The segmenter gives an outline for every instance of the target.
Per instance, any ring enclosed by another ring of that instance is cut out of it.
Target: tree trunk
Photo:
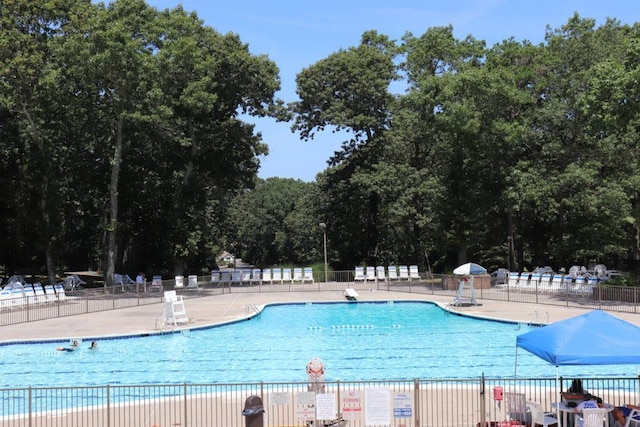
[[[123,147],[123,136],[124,116],[121,114],[118,118],[114,151],[109,192],[110,196],[109,215],[109,221],[107,225],[107,254],[105,276],[105,286],[113,286],[115,282],[114,278],[117,248],[118,202],[118,186]]]

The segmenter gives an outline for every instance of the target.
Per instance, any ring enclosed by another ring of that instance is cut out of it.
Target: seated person
[[[580,412],[584,409],[588,409],[597,408],[602,405],[602,399],[598,398],[598,397],[587,394],[584,401],[577,405],[573,410],[574,413]]]
[[[77,340],[73,340],[72,343],[71,347],[58,347],[57,350],[60,351],[64,351],[69,352],[73,351],[77,348],[79,344]]]
[[[586,393],[583,387],[581,379],[573,379],[570,386],[567,390],[567,392],[574,393]]]
[[[616,407],[611,411],[612,418],[622,426],[625,426],[627,417],[630,415],[633,410],[640,411],[640,406],[628,404],[624,405],[626,406]],[[609,424],[612,425],[614,424]]]

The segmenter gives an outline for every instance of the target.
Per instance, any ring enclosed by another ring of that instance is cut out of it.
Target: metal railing
[[[560,392],[568,387],[570,381],[563,379],[496,379],[480,377],[476,379],[405,380],[341,382],[326,382],[318,393],[310,390],[312,385],[305,383],[186,384],[133,385],[83,387],[0,389],[0,424],[5,427],[75,426],[92,427],[167,426],[195,427],[208,426],[230,427],[246,425],[242,412],[248,397],[257,395],[263,402],[265,426],[307,426],[322,413],[330,413],[322,419],[343,418],[347,427],[362,427],[366,425],[474,427],[512,419],[502,400],[502,392],[519,392],[551,411],[551,403],[560,401]],[[581,379],[589,393],[602,397],[605,402],[616,406],[639,401],[639,377],[633,378]]]
[[[328,282],[318,281],[321,276],[324,281],[324,272],[313,272],[314,282],[276,281],[264,282],[260,280],[234,282],[212,281],[210,276],[199,276],[197,280],[198,288],[179,287],[176,291],[186,299],[233,293],[261,293],[331,291],[342,291],[347,287],[357,290],[380,290],[456,297],[457,289],[457,276],[420,273],[420,279],[396,280],[356,280],[352,271],[328,272]],[[162,303],[163,291],[140,288],[134,285],[70,291],[56,295],[52,298],[22,297],[9,300],[0,298],[0,326],[74,315]],[[478,300],[491,300],[594,309],[632,313],[640,313],[640,287],[611,286],[604,284],[580,287],[570,285],[554,288],[538,284],[530,286],[491,286],[487,276],[484,281],[479,279],[475,289],[475,295]],[[165,280],[162,285],[164,290],[175,289],[175,280]],[[535,323],[545,323],[542,315]]]

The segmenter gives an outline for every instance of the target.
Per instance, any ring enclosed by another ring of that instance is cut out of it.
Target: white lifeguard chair
[[[170,291],[165,291],[163,301],[163,317],[165,325],[170,325],[177,326],[180,324],[188,323],[189,320],[187,316],[185,307],[184,305],[183,296],[177,295],[175,290]]]
[[[324,362],[317,357],[313,357],[307,364],[306,370],[307,374],[308,382],[308,391],[312,391],[318,393],[325,393],[325,369]]]
[[[475,293],[475,289],[473,285],[473,276],[465,276],[460,279],[458,288],[455,299],[451,304],[452,306],[473,305],[477,305]]]

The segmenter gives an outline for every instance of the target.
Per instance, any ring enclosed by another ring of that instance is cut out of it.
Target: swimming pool
[[[305,366],[312,357],[319,357],[326,363],[326,380],[354,380],[466,378],[489,377],[514,377],[516,336],[529,330],[530,326],[469,318],[452,314],[431,303],[405,301],[392,303],[337,303],[279,304],[268,306],[260,315],[248,320],[221,326],[187,332],[135,338],[99,340],[98,350],[90,351],[88,339],[75,352],[58,352],[54,343],[0,345],[0,388],[75,386],[118,384],[154,384],[306,381]],[[518,353],[518,377],[555,377],[555,367],[520,349]],[[563,376],[586,376],[629,375],[629,368],[622,366],[562,367]]]

